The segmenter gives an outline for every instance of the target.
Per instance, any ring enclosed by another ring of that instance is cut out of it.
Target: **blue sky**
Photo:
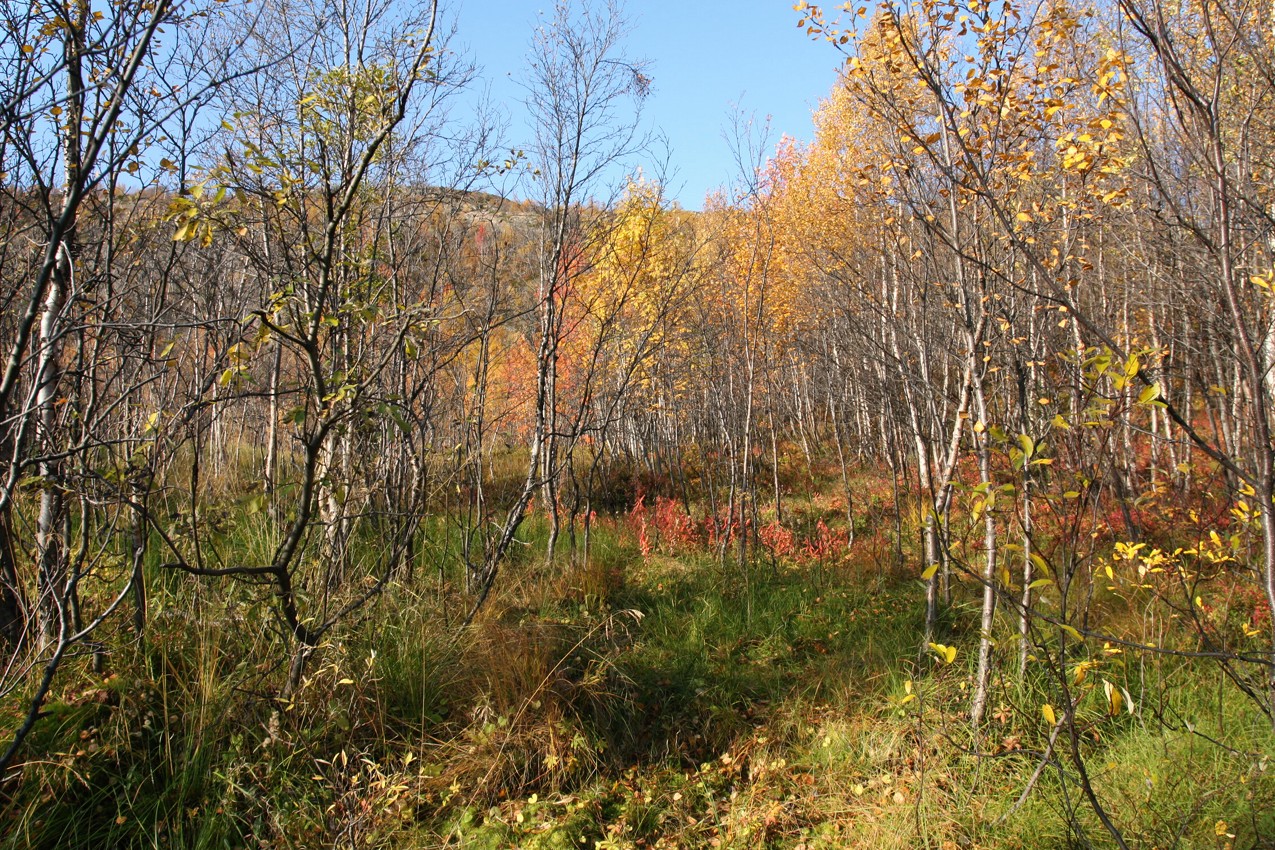
[[[774,142],[783,134],[806,140],[812,136],[811,112],[832,87],[840,55],[826,42],[812,41],[796,26],[799,16],[792,10],[793,0],[702,0],[696,4],[678,0],[627,0],[626,11],[632,25],[627,45],[629,57],[647,60],[654,87],[644,106],[645,123],[668,138],[673,173],[667,183],[671,193],[685,208],[700,209],[707,191],[731,182],[736,169],[730,147],[724,137],[735,104],[761,121],[770,116]],[[526,124],[517,102],[524,96],[515,81],[524,65],[539,11],[551,17],[554,0],[460,0],[454,8],[458,24],[456,43],[478,64],[482,82],[490,84],[492,97],[510,109],[510,134],[517,140]]]

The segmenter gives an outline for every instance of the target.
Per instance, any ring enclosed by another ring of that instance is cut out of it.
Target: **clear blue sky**
[[[734,159],[723,133],[729,124],[733,104],[762,121],[770,115],[774,142],[783,134],[806,140],[812,136],[811,113],[833,84],[840,54],[826,42],[810,40],[796,25],[800,16],[792,10],[793,0],[702,0],[698,4],[679,0],[630,0],[624,5],[632,26],[626,49],[630,58],[647,60],[654,87],[643,108],[646,125],[666,136],[671,149],[669,191],[685,208],[700,209],[707,191],[731,183],[735,172]],[[552,16],[553,0],[456,0],[457,44],[478,64],[482,82],[490,84],[492,97],[510,109],[511,135],[519,139],[526,124],[518,103],[524,96],[516,81],[525,62],[539,11]]]

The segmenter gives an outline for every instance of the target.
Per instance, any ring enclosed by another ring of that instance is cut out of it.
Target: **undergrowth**
[[[1043,670],[997,680],[987,721],[975,735],[966,716],[974,653],[948,659],[918,648],[924,605],[918,581],[882,569],[880,560],[793,546],[792,558],[761,553],[744,567],[689,539],[670,547],[643,547],[628,519],[603,519],[596,523],[589,562],[544,564],[535,554],[544,523],[530,522],[520,556],[473,628],[457,630],[463,599],[424,564],[415,580],[394,581],[367,615],[343,623],[315,653],[299,689],[281,697],[290,648],[253,587],[207,584],[154,572],[153,629],[94,673],[91,658],[73,659],[27,750],[46,755],[29,763],[3,805],[5,848],[191,847],[588,848],[1105,847],[1114,843],[1080,786],[1082,766],[1104,811],[1132,848],[1268,848],[1275,833],[1275,741],[1269,722],[1205,660],[1113,657],[1084,668],[1127,689],[1121,712],[1108,712],[1096,689],[1078,704],[1075,740],[1065,733],[1053,742],[1039,706],[1058,701],[1059,683]],[[957,606],[935,639],[968,648],[977,638],[975,614]],[[268,530],[228,522],[227,547],[268,548]],[[455,545],[441,524],[427,531],[439,545]],[[806,522],[813,537],[833,511]],[[1001,667],[1012,667],[1013,647],[1006,646]]]

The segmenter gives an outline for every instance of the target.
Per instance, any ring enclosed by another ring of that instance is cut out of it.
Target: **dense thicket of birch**
[[[1271,8],[1248,0],[1100,4],[955,0],[849,8],[845,25],[800,2],[805,27],[846,54],[844,73],[817,113],[817,138],[760,152],[740,127],[741,180],[692,214],[669,202],[649,163],[655,148],[638,121],[649,69],[626,54],[622,9],[561,1],[532,40],[526,84],[527,142],[453,104],[476,74],[450,42],[447,10],[435,2],[121,2],[102,9],[74,0],[50,5],[5,3],[0,41],[0,348],[0,698],[12,707],[0,746],[0,786],[22,783],[30,738],[67,668],[103,670],[151,637],[156,595],[166,616],[201,619],[173,602],[244,593],[279,672],[263,685],[284,705],[339,634],[352,634],[383,616],[382,597],[428,599],[457,635],[474,626],[495,587],[540,568],[588,571],[597,516],[630,516],[648,557],[647,511],[660,510],[659,531],[711,551],[717,570],[744,589],[805,546],[866,561],[864,539],[887,540],[874,569],[918,580],[917,664],[971,659],[963,738],[978,753],[995,691],[1046,681],[1044,764],[1060,760],[1115,845],[1128,846],[1089,779],[1082,706],[1098,698],[1113,716],[1133,706],[1112,659],[1204,658],[1257,716],[1275,717],[1275,312],[1274,77]],[[1111,593],[1175,625],[1138,641],[1110,625]],[[1190,530],[1167,529],[1148,515],[1210,497],[1225,507]],[[824,485],[834,492],[838,515],[804,529],[789,500]],[[522,558],[528,516],[544,518],[544,550]],[[889,480],[890,505],[868,505],[862,485],[870,474]],[[973,606],[977,622],[958,646],[950,622]]]

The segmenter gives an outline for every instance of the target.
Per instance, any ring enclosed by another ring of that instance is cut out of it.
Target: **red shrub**
[[[759,528],[759,535],[762,542],[773,555],[778,557],[791,556],[797,551],[796,536],[792,530],[785,527],[779,521],[775,520]]]
[[[684,549],[698,543],[698,535],[694,520],[682,509],[677,501],[661,496],[656,496],[654,523],[659,533],[661,545],[673,550]]]

